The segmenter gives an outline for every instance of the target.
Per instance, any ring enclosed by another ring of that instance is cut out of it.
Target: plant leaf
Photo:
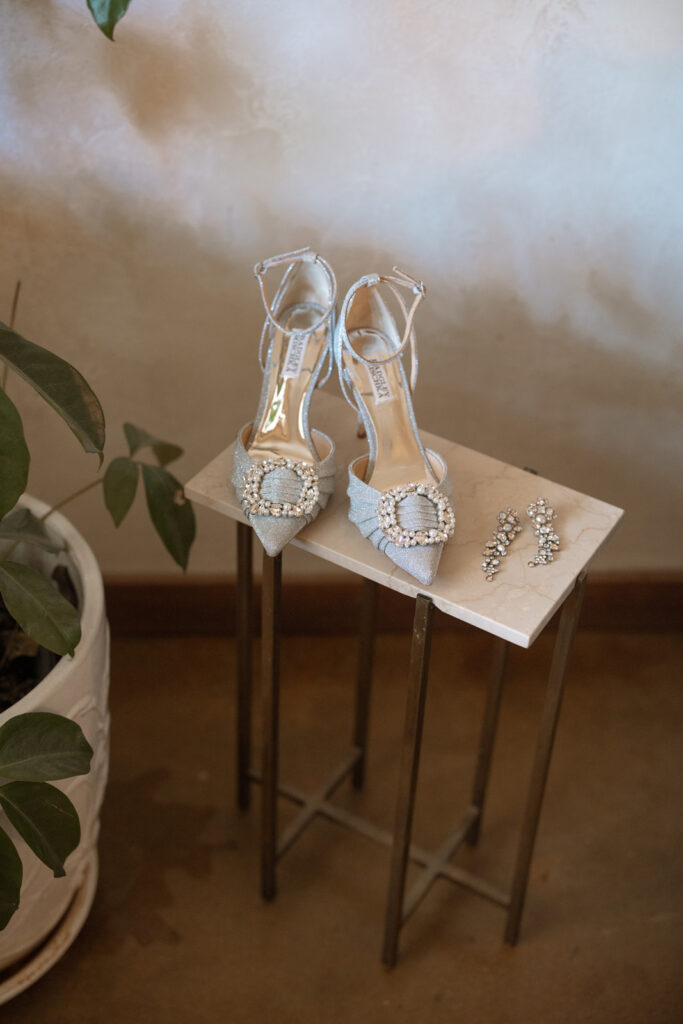
[[[81,633],[78,612],[38,570],[16,562],[0,561],[0,592],[10,613],[29,637],[48,649],[60,655],[73,654]]]
[[[98,399],[82,375],[66,361],[44,348],[25,339],[0,322],[0,358],[16,373],[31,385],[55,410],[64,420],[78,439],[86,452],[94,452],[99,455],[101,466],[105,439],[105,428],[104,415]]]
[[[21,859],[13,842],[4,830],[0,827],[0,930],[4,929],[19,906],[20,892],[23,876],[23,867]]]
[[[124,16],[129,6],[130,0],[87,0],[88,6],[97,25],[108,38],[113,41],[113,35],[114,29],[119,20]]]
[[[77,812],[68,797],[57,788],[45,782],[33,782],[16,781],[0,786],[0,803],[10,821],[37,857],[51,869],[56,877],[65,875],[64,862],[80,841],[81,830]]]
[[[163,441],[127,421],[123,426],[131,457],[142,447],[151,447],[160,465],[165,466],[180,457],[184,451],[181,447],[171,443]]]
[[[187,566],[189,552],[195,536],[195,516],[190,502],[185,499],[182,486],[171,473],[160,467],[149,465],[141,465],[148,507],[152,521],[163,543],[173,558],[184,570]]]
[[[105,473],[103,483],[105,505],[109,511],[116,527],[122,522],[129,510],[134,500],[138,484],[139,470],[138,464],[128,457],[119,457],[112,460]]]
[[[0,776],[6,779],[24,781],[44,781],[68,778],[88,773],[93,752],[80,727],[77,723],[63,716],[47,712],[31,712],[15,716],[0,728]]]
[[[55,553],[64,549],[64,543],[56,543],[46,529],[43,522],[34,515],[28,508],[17,508],[4,517],[0,523],[0,540],[4,539],[12,541],[19,540],[34,544],[51,553]]]
[[[30,460],[28,448],[25,441],[22,422],[18,411],[5,392],[0,387],[0,519],[13,507],[26,487]]]

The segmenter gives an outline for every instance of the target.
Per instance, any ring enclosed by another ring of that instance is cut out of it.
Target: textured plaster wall
[[[187,448],[177,473],[186,479],[222,448],[255,410],[258,385],[256,346],[262,315],[251,267],[257,258],[310,242],[334,264],[343,290],[358,274],[400,263],[426,279],[430,293],[418,320],[422,369],[416,404],[422,426],[626,508],[622,530],[600,557],[599,568],[629,570],[681,567],[683,553],[673,527],[681,509],[681,326],[683,322],[683,8],[679,0],[346,0],[342,2],[215,0],[134,0],[112,46],[95,28],[81,0],[5,0],[0,23],[0,316],[7,320],[15,278],[24,281],[17,329],[78,364],[101,396],[108,417],[111,455],[121,450],[120,425],[127,418]],[[53,416],[13,381],[36,452],[30,488],[48,501],[85,482],[95,467]],[[108,573],[172,572],[140,508],[117,534],[93,494],[73,508],[72,517],[89,537]],[[217,516],[200,510],[193,572],[231,568],[231,533]],[[296,572],[331,571],[295,552]]]

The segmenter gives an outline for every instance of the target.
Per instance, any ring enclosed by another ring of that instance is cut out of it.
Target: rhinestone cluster
[[[242,504],[246,514],[279,517],[298,517],[314,513],[320,495],[318,474],[312,465],[289,458],[282,457],[255,462],[246,473],[242,493]],[[261,490],[263,480],[267,474],[278,468],[286,468],[294,472],[301,481],[301,490],[296,503],[270,501],[262,495]]]
[[[487,581],[493,581],[494,575],[499,572],[500,558],[507,556],[507,549],[511,542],[522,529],[518,513],[509,507],[507,509],[498,513],[496,527],[490,539],[483,550],[484,560],[481,565]]]
[[[408,547],[430,545],[444,542],[454,533],[455,515],[453,508],[447,497],[440,492],[436,486],[425,483],[408,483],[383,492],[377,506],[377,514],[380,528],[389,541],[400,547]],[[438,527],[419,530],[404,529],[398,522],[398,506],[403,499],[412,494],[423,496],[432,502],[437,511]]]
[[[530,504],[526,509],[526,513],[530,518],[534,532],[538,539],[538,550],[533,560],[528,562],[529,567],[551,563],[554,557],[553,552],[559,550],[560,544],[559,536],[555,533],[551,523],[557,517],[553,508],[546,498],[538,498],[535,503]]]

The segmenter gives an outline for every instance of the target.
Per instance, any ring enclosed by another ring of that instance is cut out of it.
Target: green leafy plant
[[[17,334],[13,329],[18,292],[17,288],[10,326],[0,323],[0,362],[5,363],[0,380],[0,597],[12,627],[0,648],[0,681],[12,648],[23,651],[27,644],[60,657],[73,654],[81,636],[80,615],[72,600],[55,585],[54,579],[15,557],[20,543],[55,553],[61,548],[45,524],[51,514],[87,491],[101,486],[106,508],[118,528],[133,504],[141,477],[150,516],[159,537],[175,561],[185,570],[195,534],[195,518],[191,504],[185,500],[182,486],[167,468],[184,450],[127,422],[123,427],[129,454],[113,458],[104,470],[105,421],[100,402],[80,372],[59,356]],[[63,873],[63,861],[79,841],[78,820],[64,795],[47,782],[88,771],[90,749],[77,724],[59,716],[31,714],[15,717],[0,729],[0,808],[38,856],[58,874]],[[68,425],[85,451],[98,455],[99,472],[96,478],[56,504],[40,517],[18,504],[27,484],[30,461],[21,416],[6,390],[9,370],[14,372],[32,387]],[[20,863],[9,837],[0,827],[0,929],[4,927],[18,904],[18,888],[21,884]],[[152,461],[142,461],[141,453],[151,454]]]
[[[62,716],[45,712],[34,712],[16,716],[0,727],[0,806],[9,821],[37,857],[51,869],[56,877],[65,875],[64,861],[80,842],[80,824],[76,810],[67,796],[49,782],[88,773],[93,752],[77,724]],[[0,827],[0,930],[4,929],[19,906],[23,871],[22,862],[13,840],[4,828]]]
[[[106,506],[117,528],[133,504],[141,475],[149,512],[157,533],[174,560],[185,570],[195,534],[195,517],[190,503],[185,500],[182,486],[166,467],[184,453],[181,447],[159,439],[128,422],[123,426],[130,453],[113,459],[102,474],[55,505],[41,519],[16,505],[26,486],[30,461],[20,414],[8,396],[3,383],[0,393],[0,542],[10,542],[0,560],[0,593],[8,610],[25,633],[42,646],[59,655],[72,654],[81,635],[77,611],[38,570],[11,559],[20,541],[54,550],[53,543],[43,524],[50,514],[91,489],[102,486]],[[0,359],[34,388],[68,424],[86,452],[97,453],[102,467],[105,438],[105,421],[99,401],[81,374],[67,362],[0,323]],[[151,464],[138,458],[141,451],[150,451],[157,462]]]
[[[118,22],[125,14],[130,4],[131,0],[87,0],[88,7],[96,23],[101,30],[112,42],[114,30]]]

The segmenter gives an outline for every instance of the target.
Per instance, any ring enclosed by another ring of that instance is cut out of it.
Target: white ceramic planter
[[[51,966],[77,935],[92,902],[97,866],[96,848],[99,826],[99,814],[107,777],[109,721],[107,705],[109,677],[109,636],[101,574],[91,549],[69,521],[58,512],[45,521],[49,532],[66,542],[67,552],[52,556],[24,545],[14,556],[29,564],[51,567],[58,563],[67,564],[80,600],[82,637],[73,657],[63,657],[49,674],[24,698],[0,715],[0,725],[16,715],[32,711],[50,711],[69,717],[80,725],[94,752],[90,774],[56,783],[69,797],[77,809],[81,825],[81,842],[66,862],[66,876],[58,879],[36,858],[3,815],[2,825],[15,842],[22,858],[24,873],[20,906],[8,925],[0,934],[0,970],[5,969],[37,948],[60,923],[73,915],[73,905],[80,904],[79,925],[68,929],[68,941],[50,942],[56,953],[46,964],[45,949],[41,958],[42,970],[30,972],[30,981],[13,985],[8,978],[0,987],[0,1003],[14,995]],[[39,516],[47,510],[47,505],[25,496],[21,503]],[[90,893],[85,909],[82,902],[85,889]]]

